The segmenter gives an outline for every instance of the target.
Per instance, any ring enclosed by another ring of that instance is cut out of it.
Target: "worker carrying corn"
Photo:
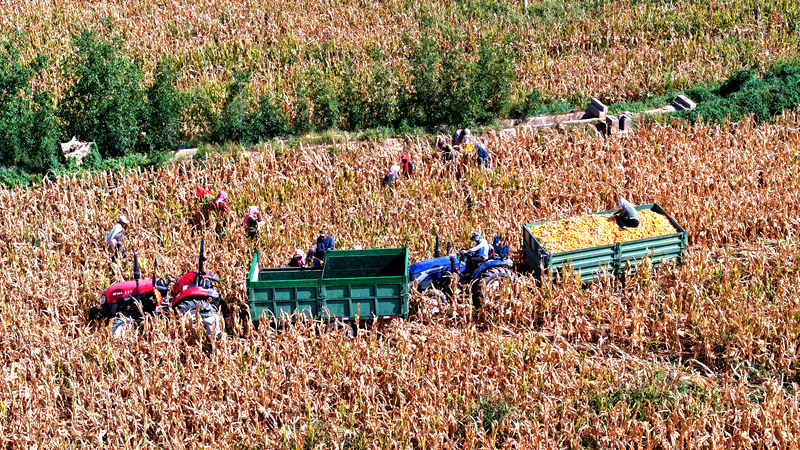
[[[123,258],[126,258],[126,253],[123,244],[125,233],[129,224],[129,220],[124,215],[120,215],[118,221],[106,236],[106,241],[114,250],[114,254],[113,258],[115,261],[119,253],[121,253]]]
[[[634,228],[638,227],[639,223],[638,216],[636,211],[634,205],[622,198],[617,201],[616,204],[620,209],[611,215],[610,220],[615,220],[621,231],[622,230],[626,230],[627,227]]]
[[[402,168],[403,175],[407,178],[409,178],[413,175],[414,171],[414,165],[412,161],[410,161],[408,154],[403,154],[401,158]]]
[[[471,236],[470,241],[475,242],[474,246],[467,250],[467,258],[466,262],[465,273],[472,273],[477,267],[488,259],[490,248],[491,248],[488,242],[477,232],[473,231]]]
[[[258,234],[260,232],[261,228],[265,222],[264,222],[260,213],[258,206],[252,205],[246,210],[245,219],[245,228],[247,236],[251,239],[255,238]]]
[[[477,150],[477,162],[479,167],[489,167],[490,157],[489,152],[486,146],[482,142],[478,142],[474,145]]]
[[[461,146],[466,145],[469,141],[471,137],[471,131],[467,128],[462,129],[457,129],[452,138],[452,146]]]

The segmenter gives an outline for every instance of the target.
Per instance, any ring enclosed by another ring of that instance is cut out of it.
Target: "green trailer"
[[[256,322],[263,318],[270,320],[298,313],[314,319],[352,321],[372,321],[375,316],[379,319],[408,318],[408,252],[406,248],[388,248],[383,249],[335,250],[326,255],[324,268],[259,268],[259,252],[254,255],[246,282],[251,319]]]
[[[527,263],[539,277],[550,268],[554,276],[562,274],[564,269],[568,264],[575,274],[580,274],[583,281],[595,281],[605,274],[620,275],[630,266],[634,267],[642,262],[645,257],[649,258],[654,268],[663,263],[681,264],[687,244],[687,233],[658,203],[635,206],[636,211],[649,210],[665,216],[676,230],[674,234],[576,250],[552,254],[547,251],[532,233],[530,228],[547,222],[538,222],[522,226],[524,256]],[[598,213],[600,215],[611,215],[615,210]]]

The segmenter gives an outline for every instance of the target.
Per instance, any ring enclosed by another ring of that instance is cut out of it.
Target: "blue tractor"
[[[498,286],[504,278],[513,277],[513,261],[508,257],[509,247],[502,244],[500,236],[495,236],[488,259],[474,268],[471,273],[467,272],[467,258],[471,255],[465,250],[445,256],[439,256],[439,238],[437,234],[435,255],[433,259],[421,261],[409,266],[409,283],[415,284],[418,291],[424,294],[433,301],[431,305],[431,312],[438,312],[440,307],[454,295],[454,287],[463,291],[469,288],[472,298],[473,305],[476,309],[480,308],[484,301],[486,289]]]

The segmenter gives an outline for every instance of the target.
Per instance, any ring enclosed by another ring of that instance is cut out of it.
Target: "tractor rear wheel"
[[[472,295],[473,305],[476,310],[480,308],[484,304],[486,292],[500,287],[504,278],[512,279],[514,274],[512,270],[506,267],[498,267],[500,266],[488,269],[480,275],[479,279],[474,282],[472,286]]]

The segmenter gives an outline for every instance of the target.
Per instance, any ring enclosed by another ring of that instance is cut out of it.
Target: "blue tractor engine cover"
[[[441,278],[451,271],[451,257],[455,258],[456,273],[462,273],[466,265],[462,262],[458,261],[458,254],[453,255],[430,259],[418,262],[409,266],[409,282],[416,281],[421,289],[427,288],[433,281]]]

